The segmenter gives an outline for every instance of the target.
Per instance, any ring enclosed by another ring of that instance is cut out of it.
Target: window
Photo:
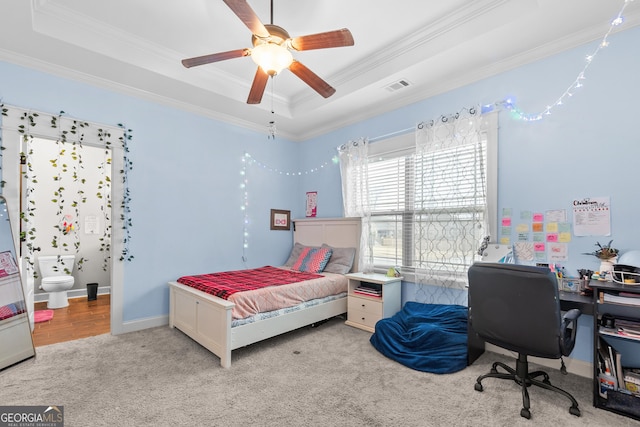
[[[495,212],[497,117],[483,117],[481,130],[462,136],[457,132],[440,135],[439,140],[421,147],[414,142],[416,137],[413,133],[369,145],[368,176],[370,212],[370,241],[373,263],[376,269],[386,269],[393,266],[400,266],[405,276],[412,273],[423,274],[429,284],[448,285],[452,281],[461,287],[466,283],[467,268],[474,262],[477,249],[483,237],[490,233],[487,224],[496,224]]]

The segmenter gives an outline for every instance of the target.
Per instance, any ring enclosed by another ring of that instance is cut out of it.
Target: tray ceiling
[[[120,0],[98,1],[74,0],[5,0],[0,5],[0,59],[152,100],[264,133],[273,107],[279,135],[295,141],[305,140],[344,126],[450,90],[588,42],[601,39],[623,5],[623,1],[577,0],[411,0],[394,1],[370,0],[274,0],[273,23],[285,28],[292,37],[349,27],[355,41],[355,46],[293,53],[294,57],[337,89],[331,98],[324,99],[286,69],[269,82],[260,105],[247,105],[246,101],[256,68],[252,60],[246,57],[187,69],[180,64],[181,59],[224,51],[251,47],[251,32],[221,0],[158,1],[154,0]],[[628,4],[620,30],[640,24],[640,2]],[[264,23],[270,23],[270,0],[248,0],[249,4]]]

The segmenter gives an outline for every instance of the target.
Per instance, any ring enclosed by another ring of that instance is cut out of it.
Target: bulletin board
[[[502,208],[500,222],[500,233],[499,244],[512,246],[514,255],[517,262],[554,263],[563,262],[568,259],[568,245],[574,236],[609,236],[611,232],[610,214],[611,210],[609,197],[587,197],[572,200],[569,209],[543,210],[516,210],[512,208]],[[568,212],[572,213],[572,219],[568,220]]]

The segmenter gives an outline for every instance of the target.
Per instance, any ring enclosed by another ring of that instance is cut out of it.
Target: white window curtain
[[[361,138],[344,144],[338,148],[342,183],[344,217],[360,217],[362,221],[361,241],[359,251],[360,256],[359,265],[364,272],[373,272],[372,248],[370,228],[369,180],[368,173],[368,151],[369,143],[367,138]]]
[[[478,250],[485,238],[496,236],[497,216],[497,113],[481,114],[477,106],[452,115],[421,123],[413,129],[373,142],[364,140],[352,141],[339,148],[342,172],[343,197],[345,216],[359,216],[364,219],[363,236],[367,238],[363,245],[366,264],[380,273],[391,267],[399,267],[405,281],[417,284],[413,300],[432,303],[466,304],[467,269],[478,257]]]
[[[430,295],[429,300],[442,300],[442,296],[451,294],[442,289],[463,289],[467,282],[467,268],[475,261],[479,246],[489,233],[487,205],[487,138],[483,131],[483,121],[479,107],[473,107],[449,116],[442,116],[435,120],[419,123],[416,129],[415,178],[415,194],[413,210],[413,251],[416,280],[419,285],[437,285],[430,291],[441,295]],[[456,304],[461,301],[449,301]]]

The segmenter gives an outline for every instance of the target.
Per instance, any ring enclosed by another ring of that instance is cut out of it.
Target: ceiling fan
[[[299,61],[294,59],[290,51],[299,51],[348,46],[355,45],[352,35],[348,29],[344,29],[291,38],[285,29],[273,24],[273,0],[271,0],[271,24],[263,24],[249,5],[245,0],[222,0],[252,32],[252,39],[253,49],[246,48],[206,55],[182,60],[182,64],[188,68],[240,57],[251,56],[258,66],[247,101],[248,104],[257,104],[261,102],[268,78],[280,73],[284,68],[288,69],[322,96],[327,98],[335,93],[335,89]]]

